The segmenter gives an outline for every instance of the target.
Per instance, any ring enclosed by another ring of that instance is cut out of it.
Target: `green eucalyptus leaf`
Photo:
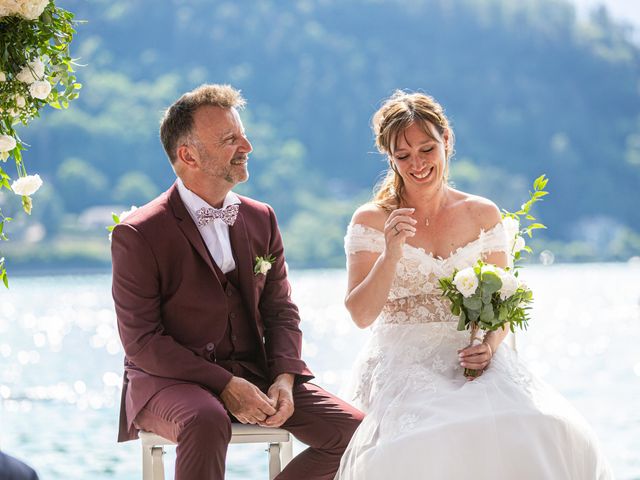
[[[467,313],[468,320],[471,322],[473,322],[477,321],[480,315],[480,310],[469,310]]]
[[[482,307],[482,301],[479,295],[475,294],[469,297],[465,297],[463,300],[463,305],[468,309],[473,310],[477,310],[479,311]]]
[[[485,305],[482,309],[482,311],[480,315],[480,320],[483,322],[487,323],[491,323],[493,322],[494,314],[492,305]]]
[[[482,274],[482,288],[483,292],[487,293],[492,294],[498,291],[502,286],[502,282],[498,274],[494,272],[489,271]]]

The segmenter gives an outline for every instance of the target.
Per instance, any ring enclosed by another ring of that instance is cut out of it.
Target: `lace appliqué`
[[[487,231],[481,231],[477,239],[455,250],[449,257],[443,258],[435,257],[422,249],[405,244],[403,257],[397,264],[395,277],[390,290],[388,300],[383,309],[377,322],[393,324],[412,324],[436,322],[449,322],[458,320],[451,315],[449,301],[442,296],[438,286],[438,279],[452,274],[455,269],[461,269],[474,264],[483,254],[496,251],[507,251],[507,237],[502,222]],[[362,251],[383,252],[385,244],[383,232],[361,224],[352,224],[348,228],[345,238],[345,250],[348,256]]]

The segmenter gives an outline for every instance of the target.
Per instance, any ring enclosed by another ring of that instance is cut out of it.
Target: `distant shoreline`
[[[61,265],[57,267],[52,265],[42,268],[34,268],[26,266],[15,266],[9,268],[9,281],[13,278],[35,277],[56,276],[87,275],[111,275],[111,266],[92,266],[82,267],[77,265],[69,266]],[[587,267],[590,265],[617,265],[626,264],[630,267],[636,266],[640,266],[640,260],[635,261],[611,261],[569,262],[556,262],[551,265],[546,266],[540,263],[525,264],[525,270],[532,267],[535,268],[555,267],[559,266],[566,267]],[[294,267],[290,267],[290,273],[295,274],[301,272],[315,272],[339,270],[345,270],[345,268],[327,267],[320,266],[314,267]]]
[[[53,276],[82,275],[95,275],[100,274],[111,275],[111,267],[97,267],[93,266],[84,268],[75,266],[71,267],[66,267],[62,266],[58,268],[54,267],[39,268],[23,267],[18,267],[10,268],[8,272],[10,282],[12,278],[27,277]]]

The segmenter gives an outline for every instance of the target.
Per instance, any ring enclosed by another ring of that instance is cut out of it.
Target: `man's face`
[[[252,147],[245,134],[243,125],[235,108],[228,109],[211,106],[202,106],[194,113],[194,128],[193,135],[198,156],[197,163],[202,176],[206,176],[206,181],[218,183],[225,187],[232,187],[247,180],[249,176],[247,168],[248,154],[252,151]]]

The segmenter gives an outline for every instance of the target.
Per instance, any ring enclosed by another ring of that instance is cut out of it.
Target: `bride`
[[[388,156],[389,170],[373,201],[357,209],[345,237],[348,271],[348,292],[345,303],[355,323],[362,328],[372,326],[372,335],[357,361],[353,402],[367,414],[344,454],[336,480],[419,479],[473,480],[610,479],[614,477],[588,424],[564,398],[528,371],[505,341],[507,330],[486,333],[482,344],[467,348],[469,333],[456,331],[457,323],[439,289],[437,279],[474,264],[478,258],[502,267],[508,264],[509,241],[498,208],[489,200],[453,189],[447,182],[448,162],[453,150],[453,134],[441,106],[428,95],[398,91],[374,114],[373,125],[378,150]],[[465,367],[484,371],[482,375],[471,382],[462,375]]]

